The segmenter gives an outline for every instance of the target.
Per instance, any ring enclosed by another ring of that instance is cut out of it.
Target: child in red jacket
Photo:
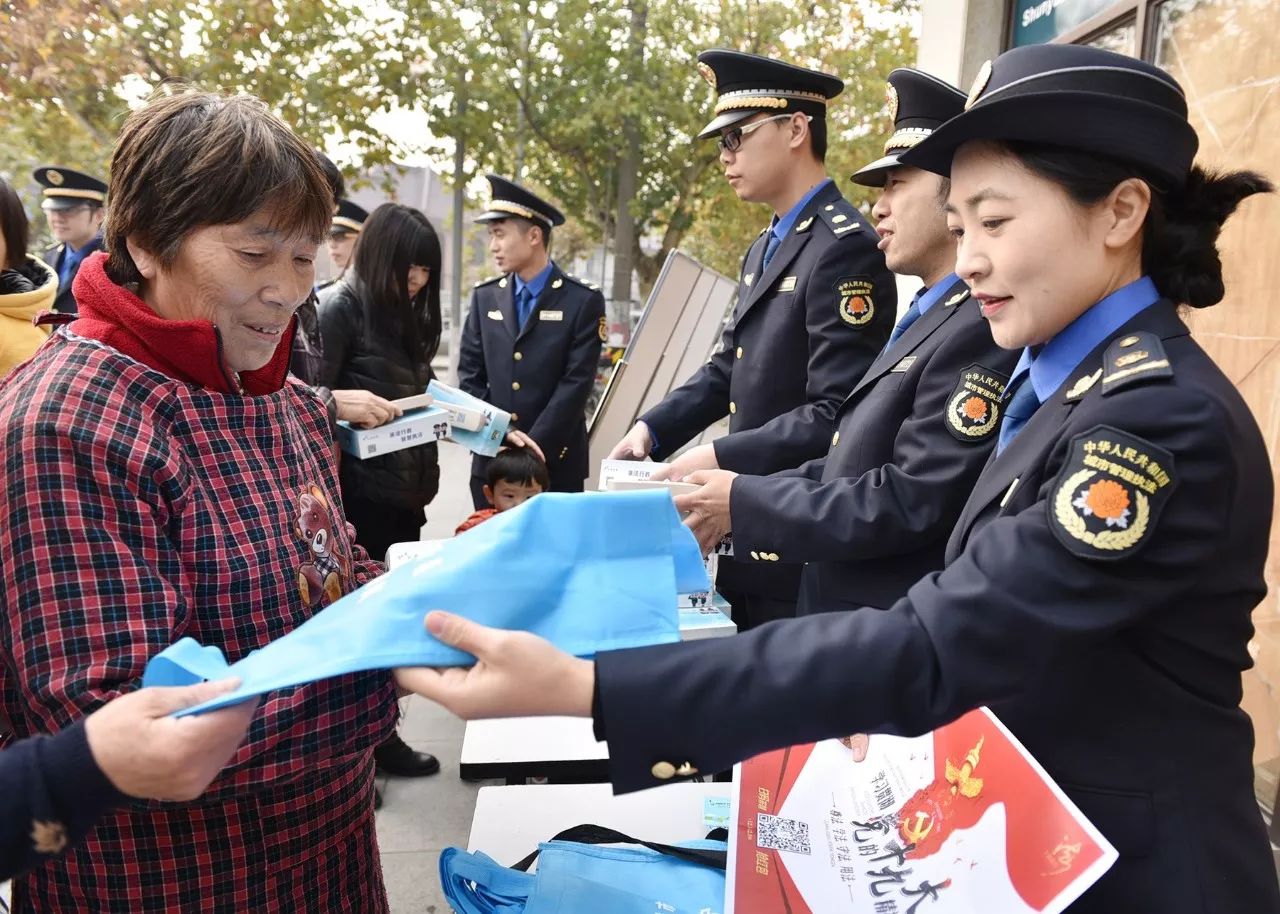
[[[497,454],[487,465],[487,480],[483,493],[491,507],[474,512],[454,532],[460,534],[474,527],[497,514],[515,507],[550,487],[547,465],[530,448],[509,448]]]

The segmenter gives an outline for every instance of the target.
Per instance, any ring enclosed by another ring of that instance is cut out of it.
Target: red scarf
[[[106,253],[93,253],[82,263],[73,284],[73,291],[79,315],[69,330],[82,337],[99,341],[175,379],[227,394],[239,393],[234,374],[225,366],[221,353],[221,337],[216,327],[208,320],[179,321],[161,317],[136,295],[111,280],[105,273]],[[283,387],[289,368],[293,334],[296,328],[296,316],[280,341],[270,362],[261,369],[240,373],[239,381],[245,395],[261,395],[274,393]]]

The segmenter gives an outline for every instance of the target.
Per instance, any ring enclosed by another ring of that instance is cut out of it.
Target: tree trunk
[[[636,191],[640,161],[640,139],[638,127],[634,118],[624,119],[621,152],[618,162],[616,209],[614,229],[614,259],[610,297],[616,303],[631,302],[632,274],[639,248],[635,222],[631,207]],[[631,7],[631,23],[628,45],[632,78],[637,80],[643,71],[644,45],[646,29],[647,7],[645,0],[633,0]]]

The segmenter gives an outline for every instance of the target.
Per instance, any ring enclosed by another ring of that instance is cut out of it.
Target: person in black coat
[[[726,177],[740,199],[770,205],[774,216],[742,260],[737,301],[718,348],[704,367],[645,414],[610,454],[611,459],[665,459],[728,414],[729,433],[711,444],[696,446],[675,459],[668,476],[676,480],[696,470],[717,468],[763,476],[824,456],[831,439],[836,410],[885,345],[895,320],[896,286],[869,224],[825,173],[826,104],[843,90],[843,82],[834,76],[737,51],[711,50],[699,55],[700,67],[718,92],[714,118],[699,137],[717,137]],[[795,614],[801,565],[777,563],[736,551],[733,558],[721,558],[716,587],[732,606],[734,622],[742,629]]]
[[[684,478],[703,487],[676,500],[705,549],[732,532],[738,558],[803,565],[799,613],[890,606],[924,575],[942,567],[945,542],[995,442],[1002,408],[999,402],[1018,354],[997,346],[966,285],[953,271],[955,251],[943,210],[949,188],[946,179],[899,162],[899,156],[963,109],[965,93],[919,70],[897,69],[888,75],[889,106],[894,128],[882,156],[853,175],[852,181],[884,189],[872,209],[887,265],[897,274],[915,275],[925,282],[898,324],[888,344],[840,407],[827,456],[770,476],[738,475],[726,470],[698,471]]]
[[[117,698],[53,736],[36,735],[13,743],[0,752],[0,881],[16,877],[74,846],[104,813],[133,797],[186,802],[199,796],[225,765],[245,737],[259,702],[252,700],[211,713],[177,719],[172,714],[233,690],[234,680],[174,688],[148,688]]]
[[[951,175],[948,222],[958,240],[957,265],[1002,346],[1023,351],[1009,386],[997,448],[970,496],[946,549],[946,568],[919,581],[888,610],[803,617],[730,638],[598,654],[594,663],[567,657],[531,635],[486,629],[442,613],[428,616],[428,627],[481,661],[468,672],[402,671],[401,682],[468,715],[595,714],[597,737],[607,738],[614,788],[628,791],[715,770],[769,749],[854,733],[921,734],[986,704],[1119,852],[1118,861],[1068,909],[1072,914],[1280,912],[1275,864],[1253,788],[1253,729],[1240,704],[1254,609],[1262,598],[1273,502],[1272,472],[1261,434],[1243,398],[1190,334],[1177,308],[1211,306],[1225,294],[1215,238],[1241,200],[1272,186],[1253,172],[1214,175],[1192,165],[1198,143],[1182,89],[1167,73],[1145,62],[1087,46],[1039,45],[1010,50],[980,71],[966,110],[901,157],[906,164]]]
[[[378,207],[367,220],[356,248],[352,272],[319,293],[318,313],[323,367],[316,384],[333,391],[339,417],[343,415],[344,396],[354,391],[370,391],[368,421],[351,420],[366,427],[389,421],[388,411],[400,412],[390,401],[423,393],[434,376],[431,365],[441,337],[440,283],[442,255],[439,239],[426,216],[415,208],[389,203]],[[391,544],[420,540],[425,508],[437,494],[439,483],[438,445],[434,442],[360,460],[342,454],[338,472],[345,515],[355,528],[357,540],[376,560],[383,561]],[[440,771],[436,757],[415,751],[396,734],[374,749],[379,772],[404,776],[427,776]]]
[[[81,263],[91,254],[103,249],[102,225],[104,220],[107,185],[93,176],[59,166],[43,166],[33,170],[33,177],[42,187],[42,206],[57,244],[44,252],[42,259],[59,275],[59,285],[53,308],[60,313],[77,314],[72,285]]]
[[[489,247],[502,274],[476,285],[461,338],[458,367],[459,388],[511,414],[511,443],[524,447],[530,442],[546,462],[553,492],[581,492],[590,470],[585,411],[607,330],[603,296],[597,287],[563,272],[548,256],[553,227],[564,223],[564,217],[557,209],[527,189],[496,175],[488,175],[492,198],[476,221],[488,224]],[[483,494],[488,457],[474,456],[470,483],[476,509],[488,506]]]

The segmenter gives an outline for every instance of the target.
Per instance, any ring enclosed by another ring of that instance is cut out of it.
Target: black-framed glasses
[[[763,125],[775,121],[783,119],[789,119],[797,112],[790,112],[772,116],[746,125],[742,127],[734,127],[722,135],[717,141],[717,147],[722,152],[737,152],[740,148],[744,137],[749,135]],[[805,115],[807,121],[812,121],[812,115]]]

